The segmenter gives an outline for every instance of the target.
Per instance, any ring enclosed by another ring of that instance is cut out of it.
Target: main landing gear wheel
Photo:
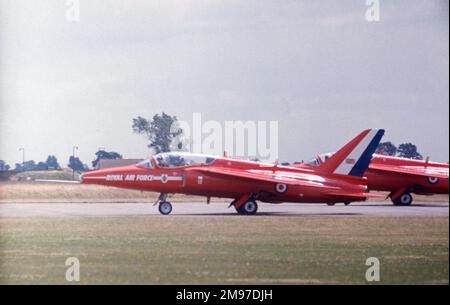
[[[241,207],[236,209],[239,215],[252,215],[256,214],[258,207],[257,203],[254,201],[250,200],[250,201],[245,202]]]
[[[399,206],[410,206],[413,200],[413,198],[411,194],[406,192],[399,196],[397,199],[393,200],[394,205]]]
[[[159,202],[159,208],[158,206],[159,212],[163,215],[167,215],[171,213],[172,211],[172,206],[170,202],[163,201],[165,202]]]

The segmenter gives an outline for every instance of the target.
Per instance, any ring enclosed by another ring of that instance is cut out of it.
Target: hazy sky
[[[150,117],[163,111],[185,120],[191,120],[193,112],[201,112],[203,120],[274,120],[279,121],[279,154],[281,160],[301,160],[321,152],[335,150],[363,129],[370,127],[386,128],[385,139],[397,144],[408,141],[417,144],[421,153],[439,161],[449,161],[449,30],[448,1],[380,0],[380,22],[366,22],[366,0],[244,1],[195,1],[191,0],[159,1],[80,0],[80,22],[69,22],[66,18],[67,4],[65,0],[0,0],[0,158],[12,165],[21,161],[20,147],[26,147],[26,159],[44,160],[48,154],[55,154],[62,165],[66,165],[73,145],[79,146],[78,154],[83,162],[90,164],[98,147],[117,151],[130,158],[147,156],[149,152],[145,138],[131,132],[131,118],[138,116]]]

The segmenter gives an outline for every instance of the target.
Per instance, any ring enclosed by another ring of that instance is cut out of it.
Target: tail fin
[[[369,165],[373,154],[378,146],[385,131],[382,129],[368,129],[361,133],[332,156],[324,163],[320,167],[323,172],[354,176],[362,177]]]

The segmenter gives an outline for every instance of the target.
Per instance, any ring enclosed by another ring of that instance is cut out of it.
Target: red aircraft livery
[[[387,191],[394,205],[411,205],[413,198],[411,193],[427,195],[438,194],[449,194],[449,165],[444,163],[430,162],[428,158],[425,160],[418,160],[396,157],[374,154],[368,169],[365,174],[369,190],[380,191]],[[322,167],[326,164],[333,153],[327,153],[319,156],[307,163],[294,166],[304,169],[308,168],[310,169],[314,168],[320,172]]]
[[[346,145],[329,159],[326,166],[318,173],[310,169],[300,169],[293,167],[206,155],[175,152],[158,154],[136,165],[93,171],[83,174],[81,178],[82,183],[96,184],[161,193],[158,200],[160,213],[166,215],[171,213],[172,205],[167,200],[167,195],[173,193],[206,196],[208,200],[212,197],[230,198],[234,207],[239,214],[251,215],[256,213],[258,206],[256,201],[275,203],[289,202],[308,203],[324,203],[333,204],[339,202],[349,203],[355,201],[362,201],[373,195],[367,193],[366,180],[363,175],[369,164],[372,156],[384,133],[384,130],[370,129],[364,131]]]

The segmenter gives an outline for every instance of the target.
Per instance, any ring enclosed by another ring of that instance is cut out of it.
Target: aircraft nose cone
[[[84,174],[81,174],[79,177],[80,182],[83,183],[84,181],[83,176],[84,178]]]

